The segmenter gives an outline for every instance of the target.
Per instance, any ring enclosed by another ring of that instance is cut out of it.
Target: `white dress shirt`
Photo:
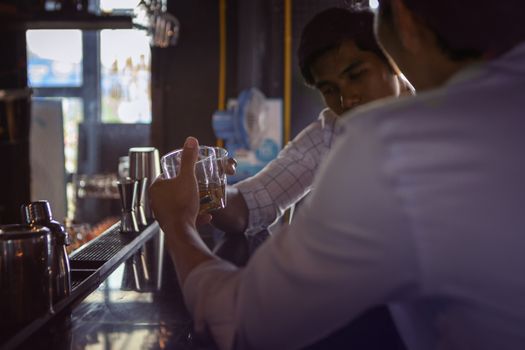
[[[277,158],[270,162],[257,174],[235,185],[244,197],[249,213],[246,234],[250,236],[257,233],[271,225],[290,207],[296,203],[310,191],[313,180],[321,161],[328,151],[333,141],[333,133],[337,115],[326,107],[320,114],[318,119],[303,130],[278,154]]]
[[[364,107],[342,123],[343,131],[318,172],[312,193],[287,231],[274,234],[254,255],[245,268],[239,269],[225,262],[215,261],[201,265],[190,274],[184,286],[184,296],[198,329],[209,329],[222,349],[296,349],[316,341],[344,325],[372,306],[386,302],[390,305],[397,325],[409,349],[524,349],[525,339],[525,43],[499,58],[460,72],[441,88],[380,106]]]

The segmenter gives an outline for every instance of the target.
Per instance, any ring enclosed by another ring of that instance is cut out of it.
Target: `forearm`
[[[225,208],[220,210],[217,210],[211,213],[213,218],[211,222],[217,228],[227,233],[232,233],[243,234],[248,225],[249,213],[246,203],[242,195],[238,189],[229,185],[227,188],[227,204]]]
[[[176,268],[178,278],[181,286],[183,285],[187,277],[192,270],[202,263],[216,258],[198,235],[197,231],[194,227],[187,225],[178,224],[163,228],[165,235],[168,250]]]
[[[278,157],[270,162],[257,174],[240,182],[233,187],[227,187],[227,208],[211,213],[213,218],[211,223],[216,227],[228,233],[244,233],[247,229],[249,234],[253,231],[262,230],[270,225],[287,209],[308,193],[316,170],[321,160],[321,156],[329,149],[324,140],[325,136],[320,119],[307,127],[279,153]],[[316,151],[311,151],[313,146]]]

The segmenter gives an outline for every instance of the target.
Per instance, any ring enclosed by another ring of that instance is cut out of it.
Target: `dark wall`
[[[284,78],[283,74],[284,68],[284,2],[280,0],[245,0],[239,1],[237,22],[238,40],[237,54],[238,60],[238,86],[240,90],[254,86],[258,87],[269,97],[283,98]],[[296,135],[307,125],[316,119],[320,111],[324,106],[318,92],[306,86],[300,73],[296,52],[299,44],[301,33],[305,25],[314,15],[322,10],[330,7],[347,5],[348,0],[294,0],[292,4],[292,109],[291,133],[292,137]]]
[[[202,144],[215,144],[215,139],[211,125],[211,117],[218,105],[219,32],[219,15],[218,0],[193,0],[191,1],[168,1],[168,11],[176,16],[180,21],[180,38],[178,43],[174,48],[152,48],[152,99],[153,111],[152,134],[153,144],[163,154],[174,148],[180,147],[188,135],[197,136]]]
[[[202,143],[212,144],[216,142],[211,125],[211,116],[218,107],[219,48],[219,0],[174,1],[168,0],[168,11],[177,17],[181,25],[180,38],[177,46],[165,49],[152,48],[152,75],[153,109],[152,138],[153,144],[162,154],[181,146],[187,135],[197,136]],[[284,4],[282,0],[227,0],[227,98],[236,98],[241,90],[251,87],[257,87],[268,97],[283,98],[284,46]],[[343,6],[348,2],[344,0],[294,0],[292,8],[292,31],[293,59],[292,96],[292,137],[317,117],[323,105],[317,92],[305,86],[297,65],[296,52],[302,28],[313,15],[323,9],[333,6]]]
[[[4,99],[0,99],[0,224],[11,224],[20,222],[20,205],[29,201],[30,197],[29,147],[30,104],[28,95]],[[6,90],[8,95],[17,94],[27,87],[25,32],[17,31],[2,31],[2,38],[0,42],[0,90]]]
[[[237,22],[238,40],[237,54],[238,60],[238,86],[240,90],[254,86],[258,87],[269,97],[282,98],[284,85],[284,2],[280,0],[245,0],[239,1]],[[307,125],[316,119],[320,111],[324,106],[318,92],[306,86],[300,73],[296,52],[299,44],[301,33],[306,23],[317,13],[327,8],[337,6],[346,6],[349,0],[294,0],[292,4],[292,103],[291,137],[295,136]]]
[[[283,98],[283,57],[284,53],[283,44],[284,14],[283,0],[245,0],[239,2],[237,18],[233,18],[235,26],[237,45],[237,51],[231,54],[238,58],[238,91],[252,87],[258,87],[267,97]]]

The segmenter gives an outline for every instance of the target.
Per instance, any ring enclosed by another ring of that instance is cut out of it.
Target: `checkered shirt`
[[[246,234],[250,236],[266,228],[273,223],[290,207],[306,195],[310,190],[316,172],[324,156],[328,151],[332,143],[337,115],[328,109],[324,109],[320,114],[318,119],[303,130],[278,154],[277,158],[272,161],[257,174],[234,185],[239,189],[245,200],[249,211],[249,220]]]

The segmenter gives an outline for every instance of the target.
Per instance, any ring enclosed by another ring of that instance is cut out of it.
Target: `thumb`
[[[198,156],[198,149],[199,145],[197,139],[193,137],[188,137],[185,142],[181,158],[181,163],[180,174],[185,176],[189,175],[193,176],[195,164],[197,160]]]

